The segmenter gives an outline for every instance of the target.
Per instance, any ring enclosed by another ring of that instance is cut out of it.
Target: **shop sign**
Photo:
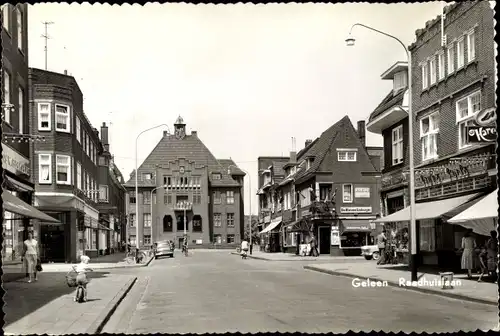
[[[492,142],[496,141],[497,137],[497,130],[495,126],[466,126],[467,131],[468,141],[471,143],[479,143]]]
[[[2,151],[3,149],[2,158],[2,164],[3,168],[17,175],[22,174],[30,176],[30,161],[26,158],[19,154],[8,146],[2,143]]]
[[[355,190],[355,198],[370,198],[370,188],[368,187],[356,187]]]
[[[372,212],[372,208],[371,206],[369,207],[340,207],[340,212],[343,213],[351,214],[358,213],[370,213]]]
[[[474,120],[477,125],[483,127],[489,126],[493,126],[495,123],[497,117],[496,114],[496,108],[490,108],[478,112],[476,115],[475,120]]]
[[[332,225],[331,234],[331,245],[336,246],[340,245],[340,236],[338,227],[333,227]]]
[[[398,172],[400,173],[396,173],[388,175],[383,175],[381,183],[383,189],[384,188],[388,188],[390,187],[399,185],[407,182],[407,174],[403,172]]]

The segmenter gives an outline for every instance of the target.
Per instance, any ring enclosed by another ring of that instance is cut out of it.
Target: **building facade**
[[[419,248],[422,263],[459,268],[460,262],[459,248],[465,229],[458,225],[451,225],[445,221],[456,212],[455,208],[465,206],[496,187],[495,141],[474,143],[468,135],[468,127],[477,125],[476,117],[495,112],[495,95],[496,67],[494,51],[494,12],[487,1],[458,2],[445,8],[445,18],[438,17],[427,23],[425,29],[416,31],[416,42],[410,46],[413,73],[412,104],[415,126],[410,135],[414,138],[415,182],[415,196],[417,204],[424,203],[426,211],[438,206],[443,214],[437,218],[417,220]],[[477,243],[486,238],[477,234]],[[495,229],[492,223],[491,230]]]
[[[234,247],[240,243],[244,230],[243,195],[243,173],[232,160],[217,160],[197,135],[196,130],[186,135],[186,125],[180,116],[174,125],[175,131],[172,135],[165,131],[162,139],[138,169],[137,176],[139,194],[135,195],[135,170],[125,185],[128,195],[126,202],[128,215],[127,238],[134,245],[138,242],[140,247],[146,247],[158,241],[172,240],[180,247],[186,234],[191,247]]]
[[[33,144],[32,168],[35,184],[35,206],[46,214],[58,219],[61,223],[54,225],[42,222],[40,231],[41,261],[76,262],[82,253],[94,257],[104,252],[99,250],[98,239],[100,229],[98,203],[98,186],[99,172],[97,159],[103,149],[97,130],[93,127],[83,111],[83,95],[76,81],[72,76],[38,69],[29,69],[30,89],[30,114],[32,118],[33,134],[44,137],[45,141]]]
[[[3,170],[2,183],[3,192],[12,195],[12,203],[6,200],[8,196],[3,197],[4,202],[3,229],[4,237],[2,249],[2,262],[20,261],[24,241],[27,237],[27,232],[32,231],[36,238],[40,235],[36,221],[29,220],[34,217],[35,209],[32,207],[34,188],[30,157],[30,150],[31,142],[37,140],[32,135],[29,121],[28,96],[28,43],[27,32],[28,6],[24,4],[5,4],[1,5],[2,13],[2,103],[2,124],[2,166]],[[21,205],[30,210],[30,214],[19,210]]]

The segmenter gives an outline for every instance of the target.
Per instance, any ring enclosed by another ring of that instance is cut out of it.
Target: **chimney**
[[[312,142],[312,140],[311,139],[307,139],[305,142],[305,147],[309,146]]]
[[[365,121],[363,120],[359,121],[358,121],[357,125],[359,126],[357,128],[358,136],[363,146],[366,146],[366,138],[365,131],[366,133],[365,126]]]
[[[290,161],[288,162],[292,163],[296,163],[297,161],[297,155],[295,151],[291,151],[290,154]]]
[[[191,135],[197,137],[197,131],[191,131]]]
[[[109,152],[108,133],[108,128],[105,122],[104,121],[101,127],[101,141],[105,150],[105,151]]]
[[[67,70],[64,70],[64,75],[68,75]]]
[[[166,130],[164,130],[163,133],[163,137],[167,137],[169,134],[170,133]]]

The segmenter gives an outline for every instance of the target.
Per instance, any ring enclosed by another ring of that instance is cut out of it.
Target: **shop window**
[[[129,239],[130,243],[132,246],[136,246],[136,236],[130,236]]]
[[[220,234],[214,234],[214,243],[217,244],[222,244],[222,235]]]
[[[227,237],[227,243],[230,244],[235,243],[235,235],[233,234],[228,234]]]
[[[169,215],[165,215],[163,218],[163,232],[172,232],[173,230],[173,221],[171,216]]]
[[[436,243],[435,238],[436,233],[435,220],[433,219],[428,219],[424,220],[420,220],[420,250],[423,251],[434,252]]]
[[[354,232],[346,232],[342,234],[341,239],[341,247],[347,247],[345,248],[354,247],[359,247],[363,246],[367,244],[367,233],[363,232],[364,233]]]
[[[184,215],[179,215],[176,217],[177,221],[177,230],[178,232],[185,231],[183,230],[189,231],[189,224],[187,216],[186,215],[186,219],[184,222]]]

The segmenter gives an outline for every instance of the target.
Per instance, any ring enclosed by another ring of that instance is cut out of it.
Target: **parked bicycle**
[[[140,264],[144,263],[146,261],[147,257],[146,253],[143,251],[135,252],[137,251],[131,251],[127,253],[126,258],[126,262],[129,264],[135,263]]]

